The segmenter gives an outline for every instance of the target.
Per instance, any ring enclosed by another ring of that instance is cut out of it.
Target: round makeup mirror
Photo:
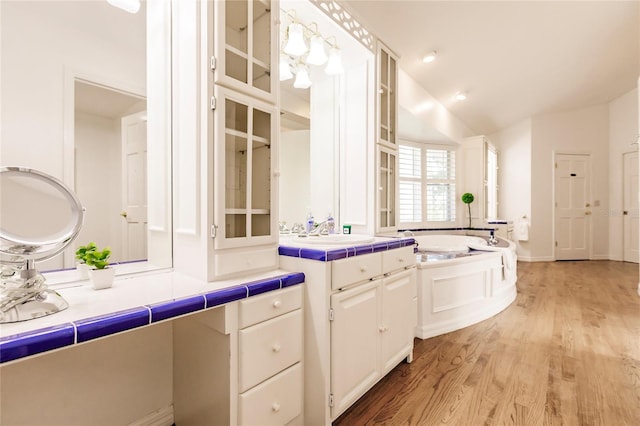
[[[14,167],[0,167],[0,323],[23,321],[48,315],[67,308],[69,304],[55,291],[47,289],[44,278],[35,267],[36,262],[48,259],[62,252],[67,245],[72,242],[82,227],[84,210],[77,196],[58,179],[33,169]]]

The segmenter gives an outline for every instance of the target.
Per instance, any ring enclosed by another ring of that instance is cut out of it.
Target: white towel
[[[525,218],[520,218],[518,222],[517,231],[518,240],[521,241],[528,241],[529,237],[529,221]]]

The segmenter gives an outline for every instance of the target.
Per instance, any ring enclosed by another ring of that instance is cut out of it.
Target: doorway
[[[591,212],[590,189],[590,154],[555,154],[554,190],[555,198],[555,260],[582,260],[589,259],[591,254]]]
[[[624,249],[623,260],[627,262],[639,263],[639,239],[640,235],[639,222],[639,168],[639,158],[637,150],[636,152],[625,153],[623,156],[624,189],[623,196],[623,233]]]

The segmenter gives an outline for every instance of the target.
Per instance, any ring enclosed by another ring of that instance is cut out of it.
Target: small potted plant
[[[473,194],[469,193],[464,193],[461,198],[463,202],[463,203],[467,204],[468,208],[469,227],[470,229],[472,224],[471,222],[472,220],[470,208],[470,204],[474,201],[474,197]]]
[[[115,273],[115,269],[110,267],[108,260],[111,254],[111,248],[107,247],[102,250],[95,249],[86,253],[86,264],[93,269],[89,269],[89,276],[93,284],[93,289],[102,289],[111,287],[113,283]]]
[[[87,253],[95,251],[97,248],[95,242],[91,242],[84,246],[79,246],[76,250],[75,255],[76,261],[77,259],[76,267],[80,274],[80,279],[85,280],[89,278],[88,274],[89,268],[86,261]]]

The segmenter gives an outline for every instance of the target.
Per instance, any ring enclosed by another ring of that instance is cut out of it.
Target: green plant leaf
[[[469,193],[464,193],[461,198],[463,202],[463,203],[468,204],[472,203],[474,201],[474,197],[473,194]]]

